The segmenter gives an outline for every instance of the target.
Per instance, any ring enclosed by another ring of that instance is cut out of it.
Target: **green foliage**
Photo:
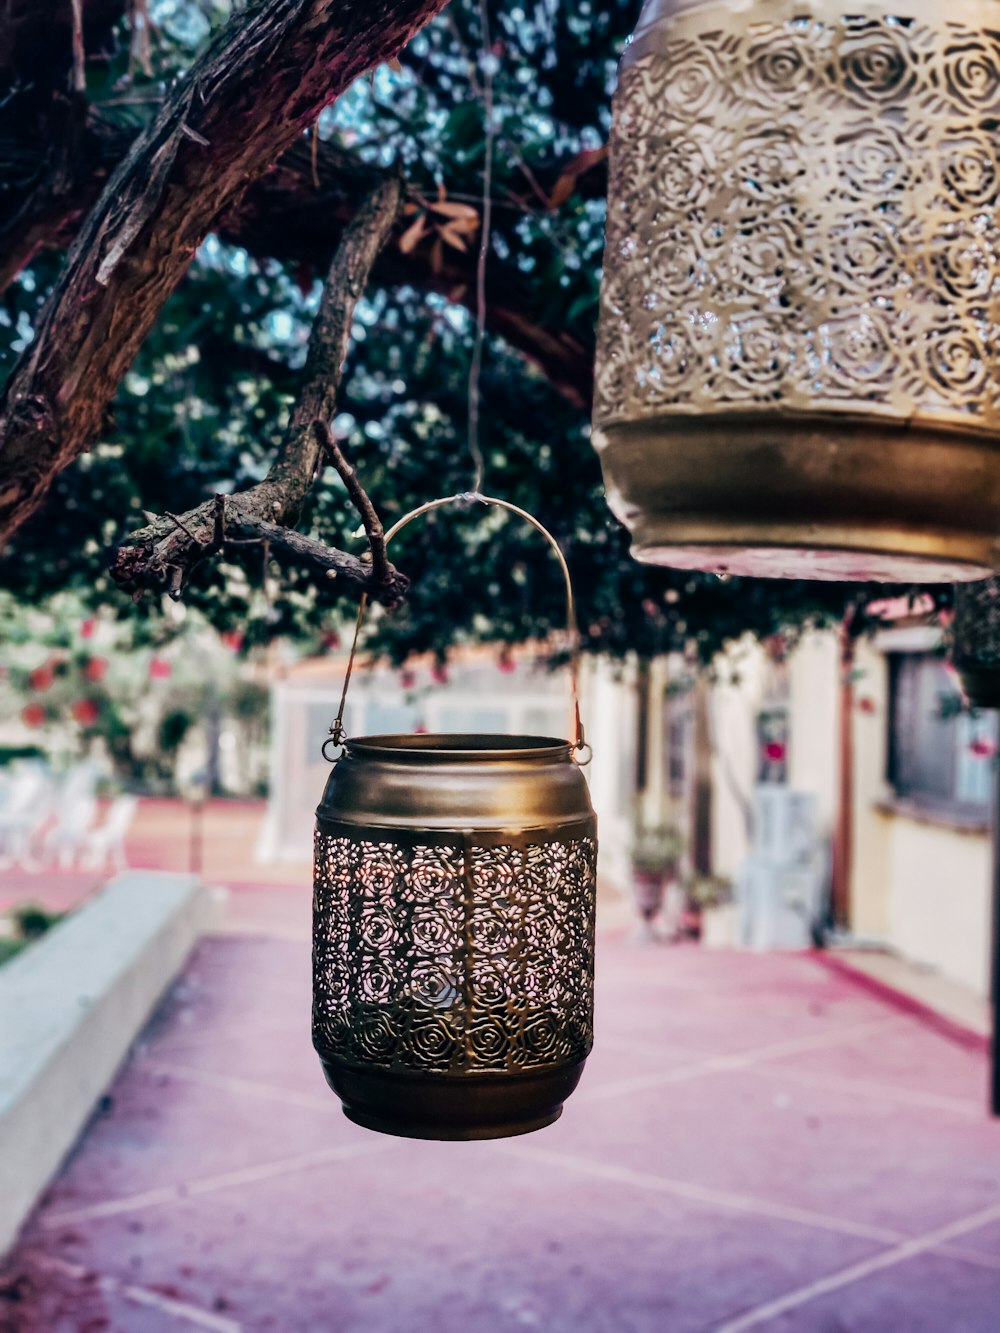
[[[245,254],[209,238],[120,388],[113,419],[97,447],[60,476],[44,509],[19,533],[0,569],[0,579],[26,604],[65,589],[156,636],[160,607],[134,607],[108,583],[108,549],[142,521],[142,510],[181,512],[214,493],[248,485],[264,474],[286,424],[318,295],[317,275]],[[484,489],[530,510],[557,535],[573,572],[586,647],[603,653],[649,655],[692,642],[703,661],[746,630],[762,637],[839,617],[857,590],[836,585],[738,580],[643,567],[629,559],[626,536],[607,509],[586,413],[561,397],[540,373],[494,336],[487,343],[482,386]],[[491,2],[497,133],[491,271],[518,279],[520,314],[554,336],[593,345],[606,205],[567,182],[553,200],[538,183],[607,140],[616,61],[638,15],[639,0],[539,2],[526,7]],[[386,523],[431,497],[469,489],[473,473],[466,445],[466,385],[473,328],[468,312],[440,296],[402,287],[371,291],[359,308],[336,427]],[[371,641],[397,661],[424,649],[442,656],[458,641],[487,638],[513,643],[560,627],[565,613],[557,570],[542,540],[514,520],[478,508],[440,512],[408,528],[393,545],[392,559],[413,578],[412,594],[400,612],[372,620]],[[475,202],[481,193],[485,122],[480,89],[478,0],[453,0],[443,17],[412,39],[399,73],[383,68],[355,85],[322,119],[322,132],[370,161],[402,163],[415,196]],[[318,589],[298,571],[265,566],[263,552],[251,549],[242,562],[210,562],[197,575],[187,600],[219,629],[243,635],[244,652],[278,634],[318,649],[351,609],[334,605],[332,586]],[[150,77],[135,84],[136,100],[124,97],[119,75],[90,90],[113,117],[143,117],[141,94],[181,70],[221,16],[217,6],[161,4],[161,25]],[[29,340],[37,308],[57,269],[50,255],[39,259],[11,288],[0,307],[0,369],[8,369]],[[332,544],[359,550],[358,520],[338,480],[328,471],[308,504],[301,526]],[[108,699],[108,727],[113,730],[116,706]]]
[[[12,959],[31,943],[40,938],[64,917],[65,913],[52,912],[37,903],[27,903],[12,907],[5,914],[13,933],[0,934],[0,965]]]
[[[37,903],[27,903],[15,907],[10,911],[10,915],[20,935],[27,940],[38,939],[62,919],[64,913],[52,912]]]

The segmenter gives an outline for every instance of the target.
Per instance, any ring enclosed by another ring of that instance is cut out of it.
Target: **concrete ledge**
[[[176,976],[199,937],[217,918],[219,899],[190,875],[130,870],[119,875],[84,906],[0,970],[0,1255],[10,1246],[43,1189],[59,1167],[165,989]]]

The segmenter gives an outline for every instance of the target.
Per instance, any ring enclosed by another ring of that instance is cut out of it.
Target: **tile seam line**
[[[97,1284],[104,1292],[119,1294],[127,1300],[156,1309],[217,1333],[243,1333],[243,1326],[235,1320],[214,1314],[189,1302],[164,1296],[139,1284],[128,1283],[107,1274],[96,1274]],[[29,1250],[25,1255],[26,1259],[44,1270],[60,1273],[69,1279],[80,1282],[86,1280],[91,1270],[85,1266],[36,1250]]]
[[[638,1075],[628,1078],[610,1081],[578,1094],[577,1101],[605,1100],[674,1082],[681,1082],[711,1074],[746,1070],[770,1060],[826,1049],[891,1029],[901,1021],[898,1017],[877,1020],[845,1029],[841,1033],[817,1034],[811,1037],[791,1038],[786,1041],[753,1048],[743,1053],[706,1058],[690,1065],[680,1065],[657,1074]]]
[[[892,1245],[906,1243],[915,1239],[893,1229],[798,1209],[749,1196],[732,1195],[690,1182],[676,1181],[646,1173],[633,1172],[628,1168],[608,1167],[600,1163],[586,1163],[583,1159],[512,1144],[502,1146],[495,1143],[492,1150],[530,1160],[535,1157],[548,1159],[550,1164],[632,1185],[730,1211],[770,1217],[790,1223]],[[1000,1271],[1000,1259],[979,1251],[943,1242],[936,1248],[946,1257],[993,1271]]]
[[[713,1333],[740,1333],[807,1304],[818,1297],[854,1284],[873,1274],[895,1266],[928,1251],[944,1249],[951,1238],[965,1234],[1000,1218],[1000,1203],[901,1244],[892,1246],[881,1253],[834,1272],[821,1279],[792,1290],[733,1319],[717,1326]]]
[[[493,1152],[557,1167],[570,1171],[668,1195],[726,1211],[771,1218],[836,1234],[852,1236],[890,1246],[906,1242],[909,1238],[894,1229],[813,1212],[749,1196],[732,1194],[710,1187],[590,1161],[576,1156],[514,1145],[504,1146],[492,1145]]]
[[[151,1072],[158,1072],[207,1087],[242,1095],[256,1096],[264,1100],[282,1101],[288,1105],[327,1113],[334,1104],[330,1098],[309,1094],[294,1094],[268,1083],[215,1073],[173,1061],[165,1061],[154,1058],[145,1058],[142,1067]]]
[[[350,1144],[289,1158],[281,1159],[172,1185],[168,1185],[80,1207],[40,1215],[40,1226],[47,1231],[59,1227],[162,1205],[180,1203],[242,1185],[250,1185],[312,1168],[316,1168],[390,1151],[399,1145],[379,1142]]]
[[[771,1079],[783,1077],[802,1086],[876,1097],[880,1096],[916,1108],[939,1111],[986,1122],[986,1110],[977,1102],[917,1092],[911,1089],[895,1088],[891,1085],[842,1076],[817,1074],[797,1070],[792,1066],[771,1065],[761,1062],[746,1071],[758,1077]]]

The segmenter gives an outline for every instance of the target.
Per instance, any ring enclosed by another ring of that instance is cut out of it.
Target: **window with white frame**
[[[897,796],[946,814],[971,819],[987,819],[990,808],[997,742],[995,714],[964,711],[956,682],[941,656],[931,652],[914,653],[895,652],[889,653],[888,779]]]

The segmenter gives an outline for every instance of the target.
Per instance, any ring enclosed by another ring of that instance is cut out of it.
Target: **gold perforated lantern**
[[[367,1128],[405,1136],[442,1139],[477,1139],[525,1133],[553,1122],[577,1083],[592,1044],[596,821],[578,758],[585,747],[579,719],[573,653],[574,741],[519,735],[388,735],[344,740],[318,809],[315,840],[313,1039],[328,1083],[341,1098],[346,1116]],[[554,540],[547,533],[566,575],[571,634],[576,640],[568,573]],[[332,739],[341,743],[343,701]]]
[[[722,572],[819,578],[936,581],[981,578],[1000,565],[1000,263],[1000,21],[995,0],[929,0],[835,5],[826,0],[760,0],[756,3],[649,0],[621,64],[611,144],[608,225],[596,375],[594,430],[612,507],[632,532],[634,554],[643,561]]]

